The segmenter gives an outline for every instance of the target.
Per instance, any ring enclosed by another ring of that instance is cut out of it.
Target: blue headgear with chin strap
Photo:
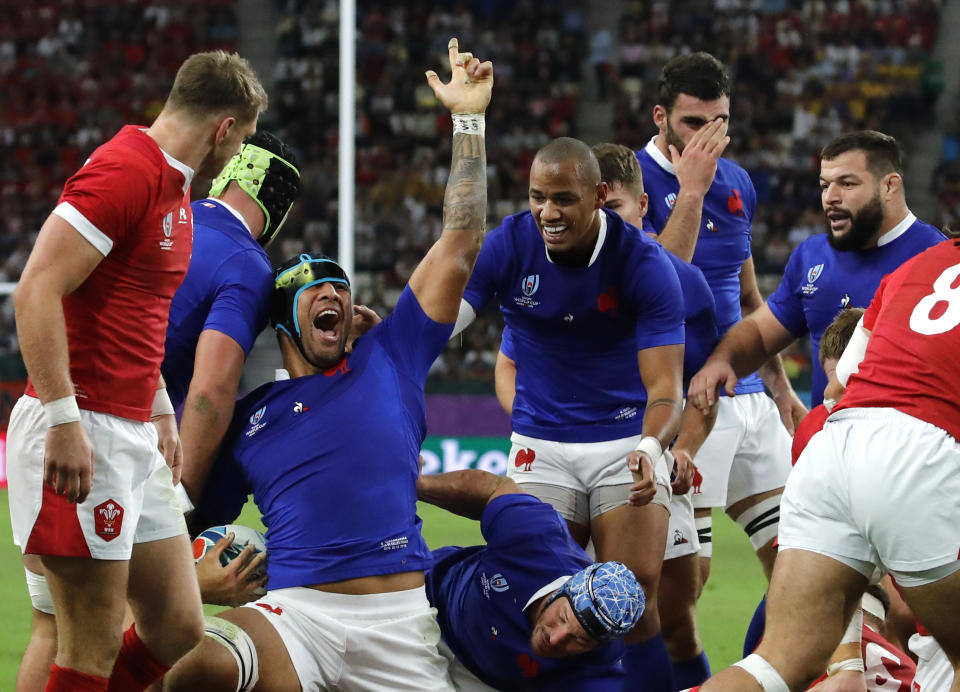
[[[643,614],[645,607],[644,593],[631,570],[620,562],[605,562],[590,565],[573,576],[547,600],[547,605],[561,597],[568,598],[577,619],[587,633],[600,643],[624,636],[631,630]]]
[[[275,284],[272,298],[271,315],[271,322],[275,329],[287,333],[303,351],[301,340],[302,334],[297,315],[297,302],[301,293],[309,287],[327,282],[344,284],[349,290],[350,281],[342,267],[333,259],[325,256],[315,257],[305,253],[290,258],[275,270]]]

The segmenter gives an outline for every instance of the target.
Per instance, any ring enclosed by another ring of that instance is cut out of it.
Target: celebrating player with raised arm
[[[458,326],[465,326],[495,296],[511,333],[517,367],[516,394],[512,409],[513,442],[508,474],[527,491],[554,506],[567,520],[574,538],[584,546],[592,536],[599,560],[620,560],[634,572],[651,602],[655,601],[666,540],[671,479],[662,452],[677,434],[681,415],[684,324],[684,299],[676,271],[666,252],[643,232],[602,209],[607,193],[595,155],[584,142],[562,137],[544,146],[536,156],[530,172],[530,211],[506,218],[487,238],[466,291]],[[630,679],[651,689],[672,688],[669,659],[660,634],[656,608],[650,608],[628,636],[627,670]]]
[[[955,528],[960,511],[960,378],[955,356],[960,350],[960,240],[947,240],[913,258],[883,280],[838,366],[838,377],[847,389],[822,430],[812,438],[791,474],[784,494],[779,538],[780,548],[768,597],[766,634],[757,651],[704,684],[703,691],[800,690],[823,670],[876,566],[884,566],[896,580],[905,601],[938,641],[956,669],[960,660],[960,539]],[[960,691],[960,679],[956,676],[950,690]]]
[[[171,470],[158,451],[158,431],[149,422],[155,413],[162,416],[168,461],[175,470],[180,458],[169,401],[157,387],[170,301],[187,268],[193,239],[188,187],[194,175],[213,177],[238,150],[244,137],[253,133],[267,97],[248,64],[237,56],[218,52],[193,55],[182,64],[163,110],[150,127],[127,126],[98,150],[66,184],[58,205],[42,227],[14,297],[18,334],[29,377],[27,392],[12,412],[9,433],[11,512],[14,535],[25,555],[40,555],[56,611],[60,645],[47,690],[107,690],[141,690],[197,642],[202,630],[200,602],[185,526],[174,498]],[[121,623],[127,598],[137,617],[138,625],[122,634]]]
[[[446,662],[438,653],[439,629],[425,594],[423,571],[431,561],[415,511],[419,452],[425,433],[424,385],[428,369],[449,339],[461,297],[484,237],[486,209],[484,116],[493,85],[493,66],[459,51],[455,38],[448,47],[452,79],[445,85],[431,70],[427,81],[454,116],[451,170],[445,195],[443,233],[415,270],[393,313],[345,352],[351,336],[352,306],[350,280],[334,260],[303,254],[292,258],[276,271],[272,313],[285,368],[292,378],[263,385],[241,401],[197,508],[197,525],[220,524],[234,519],[251,491],[262,513],[269,543],[268,594],[263,599],[208,620],[208,636],[165,680],[165,690],[193,690],[221,686],[236,690],[263,689],[451,689]]]

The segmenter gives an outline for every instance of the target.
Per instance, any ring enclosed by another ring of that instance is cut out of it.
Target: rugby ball
[[[195,562],[199,561],[217,542],[230,533],[234,534],[233,542],[220,555],[221,566],[226,566],[240,555],[248,544],[252,544],[256,553],[266,553],[266,546],[265,537],[258,531],[243,525],[230,524],[211,527],[201,532],[193,541],[193,553]],[[258,570],[260,577],[265,573],[265,566]],[[264,595],[266,590],[258,590],[255,595]]]

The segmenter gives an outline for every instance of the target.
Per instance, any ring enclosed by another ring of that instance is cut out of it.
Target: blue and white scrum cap
[[[300,294],[309,287],[327,282],[344,284],[349,290],[350,281],[342,267],[332,258],[323,256],[317,257],[304,253],[291,258],[275,269],[275,281],[271,309],[271,322],[276,330],[285,332],[295,340],[299,347],[302,334],[298,320],[296,307]]]
[[[231,159],[211,185],[210,195],[214,197],[220,196],[232,180],[258,203],[265,216],[264,229],[256,241],[264,248],[276,237],[300,191],[300,174],[293,151],[275,136],[268,132],[258,131],[244,141],[238,154]]]
[[[644,612],[645,600],[643,590],[631,570],[621,563],[612,561],[593,564],[577,573],[549,598],[547,605],[560,597],[568,598],[577,619],[587,633],[600,643],[624,636],[633,628]]]

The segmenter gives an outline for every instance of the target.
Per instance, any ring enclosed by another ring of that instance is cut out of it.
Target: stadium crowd
[[[930,55],[940,7],[936,0],[846,3],[718,0],[682,3],[626,2],[608,66],[613,98],[613,140],[638,148],[654,133],[651,118],[657,73],[667,59],[685,51],[705,49],[729,65],[734,80],[732,143],[726,154],[748,170],[758,191],[757,215],[753,224],[753,249],[762,292],[773,290],[793,246],[823,229],[816,178],[816,151],[838,133],[867,127],[899,135],[929,106],[942,88],[943,70]],[[457,33],[497,63],[500,89],[487,120],[500,135],[490,150],[490,221],[524,208],[529,165],[536,150],[554,136],[578,136],[578,117],[589,117],[588,85],[599,73],[583,67],[594,60],[584,7],[570,0],[467,0],[437,3],[359,3],[357,23],[358,114],[356,236],[358,284],[366,302],[381,312],[392,307],[418,258],[439,233],[439,210],[449,151],[428,143],[452,126],[420,79],[423,65],[444,50],[439,36]],[[54,3],[7,4],[0,36],[0,79],[4,117],[0,138],[0,195],[4,209],[0,280],[16,281],[35,233],[62,183],[95,146],[124,122],[149,121],[158,111],[163,88],[182,56],[200,47],[236,49],[237,21],[233,2],[203,0],[186,7],[145,0],[136,3],[78,2],[65,9]],[[275,261],[300,244],[336,251],[336,168],[338,68],[337,3],[326,0],[276,0],[276,56],[271,107],[264,120],[299,152],[306,192],[289,219],[285,238],[271,253]],[[480,323],[443,353],[430,375],[434,387],[462,387],[490,381],[502,324],[497,316],[480,316]],[[955,215],[957,178],[948,139],[936,185],[946,222]],[[9,300],[2,300],[0,355],[17,353]],[[803,350],[788,364],[792,374],[808,369],[809,357]]]

